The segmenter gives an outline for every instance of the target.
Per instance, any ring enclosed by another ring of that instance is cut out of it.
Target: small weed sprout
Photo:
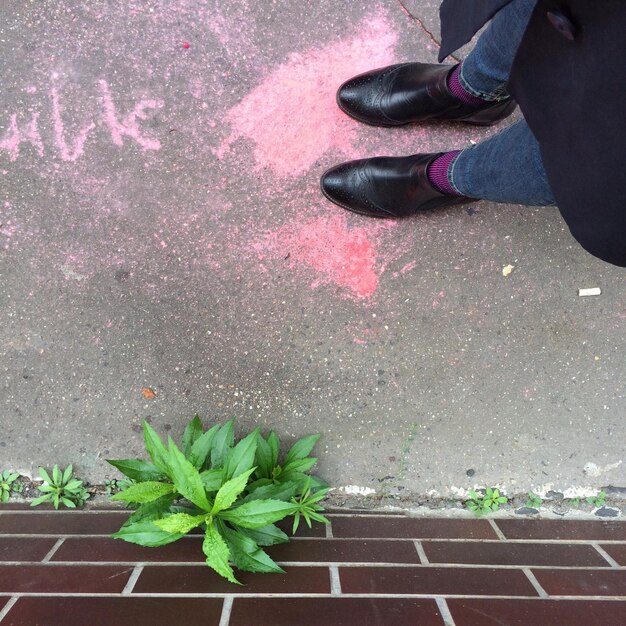
[[[605,491],[599,491],[597,495],[590,497],[586,498],[587,502],[592,505],[596,508],[600,508],[605,505],[606,495]]]
[[[498,488],[492,487],[494,488],[487,488],[484,495],[480,495],[473,490],[469,490],[470,499],[465,502],[466,507],[471,511],[473,511],[477,517],[499,510],[500,505],[508,503],[508,498],[500,493]]]
[[[533,508],[537,509],[541,507],[542,503],[542,498],[538,495],[531,491],[528,491],[528,498],[526,504],[527,507]]]
[[[5,503],[9,500],[11,492],[16,491],[16,487],[15,482],[19,477],[19,473],[13,473],[8,470],[4,470],[0,475],[0,502]]]
[[[71,464],[62,472],[55,463],[51,477],[44,468],[39,467],[39,473],[44,482],[36,488],[44,494],[32,502],[30,506],[36,506],[45,502],[52,502],[56,510],[62,504],[69,508],[75,508],[78,506],[83,506],[89,497],[89,493],[84,486],[82,480],[72,478],[73,468]]]

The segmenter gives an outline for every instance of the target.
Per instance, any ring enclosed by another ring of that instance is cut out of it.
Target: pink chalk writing
[[[163,101],[155,99],[143,99],[136,103],[131,111],[125,114],[118,113],[108,82],[102,78],[96,83],[100,93],[101,107],[95,116],[88,118],[74,136],[70,137],[64,121],[72,107],[64,105],[56,74],[52,78],[52,85],[48,93],[50,102],[50,118],[52,130],[52,148],[62,161],[74,162],[84,154],[86,143],[97,127],[96,123],[98,119],[105,123],[109,130],[112,143],[123,147],[125,137],[132,140],[145,150],[159,150],[161,146],[160,140],[145,135],[139,122],[148,118],[147,110],[163,107]],[[6,132],[0,139],[0,153],[6,153],[10,161],[15,161],[20,155],[21,144],[30,144],[41,158],[47,153],[39,128],[39,112],[31,113],[29,121],[22,121],[26,116],[16,112],[10,114]],[[25,92],[32,94],[37,93],[37,89],[29,85]]]
[[[19,155],[20,146],[23,142],[32,144],[40,157],[44,155],[44,146],[38,128],[38,121],[39,113],[33,113],[30,122],[21,128],[17,125],[17,113],[13,113],[10,118],[8,131],[4,137],[0,140],[0,151],[7,151],[11,161],[15,161]]]
[[[82,128],[78,135],[74,138],[71,150],[66,140],[64,125],[61,114],[61,109],[58,91],[54,84],[50,92],[52,106],[52,115],[54,131],[55,144],[59,152],[61,159],[65,161],[74,161],[84,153],[84,147],[88,134],[96,126],[92,121]]]

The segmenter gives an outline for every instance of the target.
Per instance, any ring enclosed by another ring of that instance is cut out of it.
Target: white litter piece
[[[597,287],[593,287],[595,288],[583,288],[578,290],[578,295],[581,296],[594,296],[601,295],[601,289]]]
[[[515,266],[510,264],[503,267],[502,272],[503,276],[509,276],[512,272]]]

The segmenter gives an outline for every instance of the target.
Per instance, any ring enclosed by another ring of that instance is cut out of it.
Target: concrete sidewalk
[[[625,485],[626,399],[626,289],[623,271],[586,255],[570,235],[556,210],[482,203],[384,224],[347,213],[325,201],[317,188],[321,172],[335,163],[354,157],[450,149],[483,139],[491,131],[458,125],[433,124],[390,130],[361,126],[338,111],[333,94],[342,80],[372,67],[409,59],[436,61],[437,3],[347,0],[261,3],[195,0],[107,3],[7,0],[0,9],[0,467],[32,472],[38,464],[74,463],[79,476],[100,483],[111,473],[104,459],[142,455],[141,421],[149,418],[158,432],[176,434],[196,411],[206,422],[238,415],[240,431],[260,425],[288,438],[321,431],[319,475],[349,491],[408,498],[455,496],[470,486],[501,485],[510,495],[531,489],[589,493],[606,484]],[[578,297],[578,288],[601,287],[600,297]],[[145,398],[142,389],[151,388],[157,397]]]

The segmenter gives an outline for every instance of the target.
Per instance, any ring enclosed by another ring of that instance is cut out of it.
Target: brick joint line
[[[446,601],[444,597],[436,597],[435,600],[444,622],[444,626],[456,626]]]
[[[235,598],[231,595],[224,597],[222,611],[220,619],[219,626],[228,626],[232,609],[234,599]]]
[[[610,564],[612,568],[621,568],[618,562],[614,559],[596,542],[591,542],[591,544],[602,557]]]
[[[498,537],[501,541],[507,541],[507,539],[503,532],[501,530],[493,519],[488,519],[488,521],[490,525]]]
[[[131,594],[140,575],[144,568],[144,564],[139,564],[135,566],[122,592],[122,596],[127,596]]]
[[[339,573],[338,566],[332,564],[329,568],[331,589],[331,595],[341,595],[342,593],[340,578]]]
[[[65,540],[64,538],[59,538],[50,550],[43,558],[41,562],[44,563],[48,563],[52,557],[54,555]]]
[[[2,622],[13,606],[17,601],[18,600],[18,596],[13,596],[7,603],[0,612],[0,622]]]
[[[430,563],[427,556],[424,550],[423,546],[421,542],[415,539],[414,544],[422,565],[426,565]]]
[[[522,570],[541,598],[548,598],[549,594],[545,591],[533,573],[529,568],[524,568]]]

